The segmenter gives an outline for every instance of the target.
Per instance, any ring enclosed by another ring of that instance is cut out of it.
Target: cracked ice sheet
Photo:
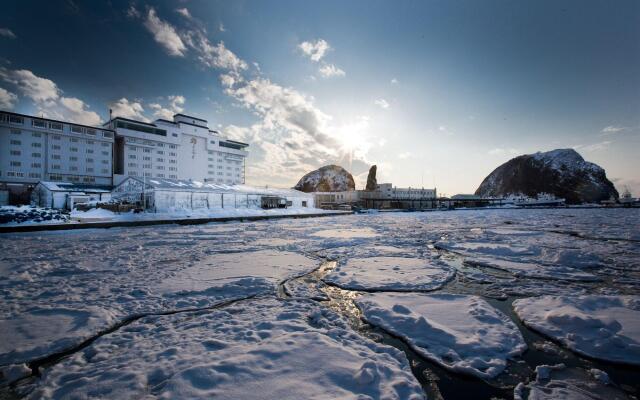
[[[640,365],[640,296],[604,296],[588,295],[586,296],[544,296],[521,299],[514,301],[513,306],[516,313],[525,325],[560,342],[570,349],[580,354],[607,361],[636,365]]]
[[[418,353],[450,370],[468,374],[483,378],[493,378],[505,369],[508,359],[526,351],[526,345],[517,327],[509,318],[477,296],[446,294],[410,294],[376,293],[364,295],[355,301],[368,322],[404,339]]]
[[[398,349],[379,344],[354,333],[339,316],[310,302],[262,299],[242,302],[213,312],[144,318],[94,342],[91,346],[46,370],[41,378],[29,386],[17,388],[30,398],[47,399],[66,397],[79,398],[197,398],[242,399],[320,399],[335,398],[354,399],[373,398],[396,399],[424,399],[422,389],[412,374],[406,357]]]
[[[1,264],[0,295],[0,366],[29,361],[72,347],[129,316],[173,310],[210,307],[223,301],[276,291],[278,280],[316,268],[317,262],[297,254],[276,251],[223,254],[212,252],[223,248],[238,235],[210,240],[198,240],[208,234],[216,235],[229,229],[228,224],[188,230],[173,226],[149,228],[77,231],[24,235],[19,234],[2,236],[0,243]],[[232,229],[239,232],[252,227],[240,225]]]
[[[336,268],[323,278],[324,281],[345,289],[362,290],[373,290],[380,291],[389,290],[400,291],[435,290],[441,287],[455,275],[455,270],[440,262],[416,258],[394,257],[370,257],[350,259],[343,264],[339,264]]]

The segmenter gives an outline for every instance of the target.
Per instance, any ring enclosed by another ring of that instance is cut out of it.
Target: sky
[[[620,191],[627,187],[640,196],[640,1],[627,1],[339,1],[54,1],[6,1],[0,14],[0,109],[94,125],[107,121],[110,108],[115,115],[149,121],[180,112],[209,120],[209,126],[229,137],[250,143],[247,170],[247,184],[290,187],[307,172],[326,164],[339,164],[354,174],[358,188],[363,186],[369,166],[378,165],[378,182],[390,182],[399,187],[436,187],[440,194],[472,193],[493,169],[517,155],[562,148],[575,148],[585,159],[601,165]]]

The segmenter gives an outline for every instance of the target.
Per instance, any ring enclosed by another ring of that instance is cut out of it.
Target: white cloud
[[[187,49],[174,27],[170,24],[159,19],[154,8],[149,8],[146,20],[144,21],[144,25],[153,35],[155,40],[165,48],[169,55],[182,57]]]
[[[609,147],[612,143],[611,141],[602,141],[600,142],[587,145],[577,145],[573,147],[575,150],[579,150],[587,152],[593,152],[603,150]]]
[[[63,108],[60,113],[62,119],[82,124],[97,126],[103,121],[96,112],[88,110],[89,106],[79,99],[71,97],[61,97],[59,102],[61,107]]]
[[[488,151],[489,156],[490,155],[497,155],[499,156],[510,155],[514,156],[522,153],[517,149],[513,148],[495,148]]]
[[[188,19],[191,19],[192,17],[189,11],[185,6],[184,8],[182,8],[176,9],[176,12],[181,15]]]
[[[407,159],[413,157],[413,154],[410,152],[406,152],[398,154],[398,158],[401,159]]]
[[[0,109],[8,110],[12,110],[14,106],[18,99],[17,95],[4,89],[0,87]]]
[[[397,84],[399,82],[395,77],[391,79],[390,83],[393,84]]]
[[[327,41],[320,39],[313,41],[306,41],[299,44],[298,47],[301,51],[313,61],[317,62],[320,61],[331,48]]]
[[[620,132],[625,130],[626,129],[625,127],[617,126],[607,126],[601,130],[601,133],[604,135],[612,135]]]
[[[9,70],[4,68],[0,68],[0,78],[10,83],[15,85],[22,94],[28,97],[37,103],[44,103],[58,100],[60,95],[60,91],[55,83],[48,79],[37,76],[28,70]]]
[[[390,105],[386,100],[381,98],[374,101],[375,104],[384,109],[389,109]]]
[[[127,10],[127,12],[126,14],[128,18],[132,18],[133,19],[138,18],[141,16],[140,13],[133,3],[131,4]]]
[[[318,71],[321,76],[325,78],[336,77],[342,77],[346,75],[346,73],[341,69],[332,64],[326,64],[322,66],[321,66]]]
[[[185,97],[180,95],[173,95],[167,97],[167,105],[163,107],[160,103],[153,103],[148,105],[154,111],[153,115],[158,118],[169,120],[173,120],[173,115],[181,113],[184,111],[184,105],[186,101]]]
[[[143,106],[141,102],[137,101],[130,101],[126,98],[122,98],[108,105],[112,112],[113,117],[120,117],[132,119],[147,122],[151,121],[143,114],[145,111]]]
[[[6,28],[0,28],[0,36],[5,37],[11,39],[15,39],[16,37],[16,36],[10,29]]]
[[[46,117],[60,119],[73,122],[90,125],[96,125],[101,122],[101,118],[97,113],[90,111],[88,105],[78,98],[62,96],[62,90],[59,89],[56,83],[49,79],[37,76],[32,71],[26,70],[9,70],[5,68],[0,68],[0,76],[3,80],[16,86],[17,90],[22,94],[33,101],[34,105],[38,108],[38,113]]]
[[[218,27],[218,30],[221,32],[226,32],[226,29],[223,23],[220,23]]]

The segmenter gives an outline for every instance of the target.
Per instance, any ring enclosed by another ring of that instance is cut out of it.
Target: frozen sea
[[[640,397],[640,209],[613,209],[501,210],[389,213],[282,220],[4,234],[0,235],[0,399],[142,398],[308,399],[493,399],[636,399]]]

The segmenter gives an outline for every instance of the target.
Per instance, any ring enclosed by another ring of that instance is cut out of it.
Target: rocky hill
[[[533,197],[541,192],[551,193],[564,199],[570,204],[597,202],[611,198],[618,198],[618,193],[611,181],[607,179],[604,169],[593,163],[585,161],[581,155],[572,149],[558,149],[551,151],[519,156],[501,165],[485,178],[476,191],[476,195],[489,196],[504,196],[521,193]]]
[[[294,189],[306,192],[325,192],[340,191],[355,190],[355,183],[352,175],[342,167],[335,165],[328,165],[322,167],[303,176],[295,186]]]

